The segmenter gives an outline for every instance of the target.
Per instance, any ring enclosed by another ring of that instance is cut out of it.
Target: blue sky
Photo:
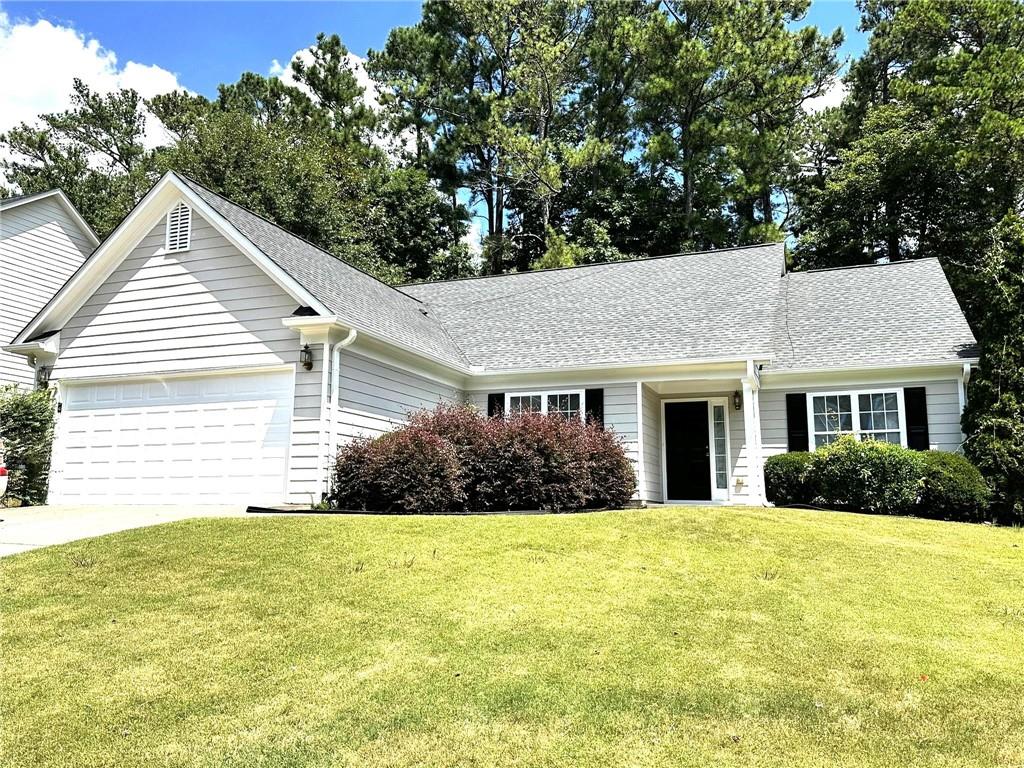
[[[0,9],[8,15],[8,24],[46,21],[55,26],[73,29],[87,41],[94,40],[105,50],[114,53],[120,66],[129,61],[160,68],[175,74],[180,85],[211,96],[220,82],[233,82],[245,70],[267,73],[273,60],[286,64],[295,52],[310,45],[319,31],[337,32],[352,51],[363,56],[369,48],[381,48],[391,27],[413,24],[419,17],[420,2],[293,2],[289,3],[253,2],[10,2],[0,0]],[[814,2],[805,23],[813,23],[826,30],[842,26],[848,38],[842,52],[843,56],[859,53],[866,38],[855,30],[859,14],[852,2]]]

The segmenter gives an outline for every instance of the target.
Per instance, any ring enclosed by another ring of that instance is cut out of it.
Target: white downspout
[[[340,392],[340,355],[341,349],[352,344],[358,335],[356,329],[350,329],[346,337],[332,346],[330,351],[331,392],[328,425],[329,432],[328,437],[328,452],[329,460],[333,461],[337,451],[337,436],[336,431],[338,404],[338,400]],[[329,491],[329,478],[321,474],[328,486]],[[328,474],[330,470],[328,466]]]

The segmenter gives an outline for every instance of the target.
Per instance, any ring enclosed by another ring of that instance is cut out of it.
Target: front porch
[[[638,423],[638,495],[642,502],[671,504],[682,503],[731,503],[760,505],[764,503],[763,468],[760,444],[759,384],[756,366],[750,363],[743,367],[733,366],[733,370],[695,371],[691,374],[662,379],[649,379],[637,383]]]

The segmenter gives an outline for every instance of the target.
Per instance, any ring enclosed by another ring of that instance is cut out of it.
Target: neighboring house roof
[[[90,241],[94,249],[99,243],[99,238],[61,189],[57,188],[38,193],[14,196],[0,199],[0,211],[6,211],[22,205],[50,197],[54,197],[66,210],[81,230],[86,239]]]
[[[426,353],[449,363],[465,366],[467,362],[437,319],[430,316],[425,306],[415,298],[380,281],[280,227],[215,193],[186,177],[176,174],[179,179],[261,251],[340,318],[353,324],[356,328]]]
[[[785,263],[782,243],[471,279],[402,286],[402,290],[424,301],[441,321],[472,364],[491,371],[577,367],[768,357],[772,349],[771,322]]]
[[[977,357],[976,342],[937,259],[931,258],[883,264],[789,273],[783,282],[776,317],[772,369],[804,369],[924,363]]]

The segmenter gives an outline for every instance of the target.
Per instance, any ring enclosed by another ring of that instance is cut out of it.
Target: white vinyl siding
[[[642,500],[659,502],[663,500],[662,461],[662,409],[660,396],[645,385],[642,390],[642,414],[644,466],[644,486],[641,490]]]
[[[0,345],[9,344],[36,315],[78,268],[92,249],[91,243],[61,203],[52,198],[42,198],[0,212]],[[32,387],[34,374],[25,357],[0,351],[0,385],[14,383],[26,388]]]
[[[416,411],[432,409],[441,403],[455,403],[461,401],[461,393],[456,388],[402,369],[398,365],[381,362],[349,349],[341,351],[338,386],[339,390],[336,417],[337,445],[341,446],[355,437],[378,436],[406,422],[409,414]]]
[[[963,440],[960,430],[959,382],[954,379],[922,382],[892,382],[887,384],[861,385],[845,389],[850,391],[871,391],[875,392],[892,391],[896,388],[925,387],[930,445],[940,450],[949,451],[958,451]],[[786,452],[788,439],[785,395],[789,392],[807,393],[809,397],[816,393],[833,393],[844,389],[835,385],[819,387],[760,390],[761,425],[763,454],[767,456]]]
[[[164,251],[164,224],[156,225],[61,330],[61,351],[53,375],[63,379],[226,368],[269,366],[297,362],[298,334],[280,323],[295,310],[297,302],[199,216],[194,216],[191,250],[169,254]]]

